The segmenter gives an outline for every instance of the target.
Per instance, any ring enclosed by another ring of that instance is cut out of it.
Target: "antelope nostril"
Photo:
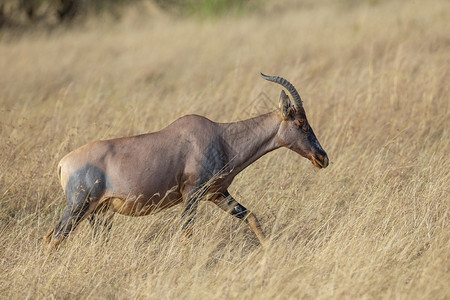
[[[323,168],[326,168],[328,166],[329,162],[328,156],[326,154],[323,158]]]
[[[321,167],[326,168],[328,166],[329,162],[328,158],[326,154],[325,155],[319,154],[315,154],[317,155],[314,155],[316,160],[320,162],[321,166]]]

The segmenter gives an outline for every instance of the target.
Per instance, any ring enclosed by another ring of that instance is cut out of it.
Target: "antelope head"
[[[284,78],[276,76],[268,76],[261,73],[262,78],[277,83],[286,88],[293,98],[294,103],[292,106],[290,99],[283,90],[279,98],[280,115],[282,119],[277,136],[278,141],[281,145],[294,151],[311,161],[313,165],[320,169],[327,167],[329,163],[328,156],[321,146],[314,133],[307,119],[300,96],[294,86]]]

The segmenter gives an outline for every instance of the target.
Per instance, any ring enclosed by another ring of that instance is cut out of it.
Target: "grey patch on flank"
[[[111,184],[106,175],[104,171],[98,167],[90,164],[88,164],[84,167],[76,171],[70,175],[69,180],[66,186],[66,197],[68,202],[83,201],[88,197],[93,200],[98,199],[102,196],[106,189],[107,185]]]
[[[56,238],[66,237],[77,225],[81,221],[88,211],[91,203],[100,200],[110,182],[103,170],[98,167],[88,164],[86,166],[72,173],[66,186],[66,193],[67,205],[61,220],[58,224],[55,230],[55,234]]]

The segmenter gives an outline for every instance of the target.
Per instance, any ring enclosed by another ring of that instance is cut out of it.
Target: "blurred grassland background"
[[[0,39],[0,298],[93,298],[97,299],[164,298],[336,299],[349,298],[450,299],[450,138],[449,134],[450,2],[444,0],[404,1],[174,1],[166,7],[159,2],[135,2],[95,9],[87,5],[70,20],[58,17],[59,2],[39,1],[32,19],[14,1],[0,3],[3,20]],[[238,176],[229,190],[242,204],[255,212],[272,244],[263,250],[247,226],[209,203],[201,203],[192,239],[184,244],[179,241],[180,206],[146,217],[135,218],[116,216],[109,243],[94,238],[87,221],[49,258],[41,253],[42,236],[56,223],[66,203],[56,175],[57,162],[68,152],[90,141],[160,130],[182,115],[196,113],[220,122],[237,121],[277,109],[280,87],[259,78],[259,71],[285,77],[299,89],[310,123],[332,162],[326,170],[316,170],[309,161],[283,148],[261,158]]]

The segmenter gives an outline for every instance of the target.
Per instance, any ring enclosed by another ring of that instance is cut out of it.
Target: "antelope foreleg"
[[[222,209],[230,214],[235,217],[245,221],[249,227],[254,233],[263,247],[266,245],[266,239],[259,222],[257,218],[253,213],[249,211],[242,205],[238,202],[226,191],[224,194],[214,199],[213,202]]]
[[[204,193],[203,191],[199,189],[199,190],[189,193],[185,196],[185,208],[181,216],[183,224],[182,226],[182,230],[185,236],[185,237],[190,238],[192,235],[192,229],[199,202]]]

